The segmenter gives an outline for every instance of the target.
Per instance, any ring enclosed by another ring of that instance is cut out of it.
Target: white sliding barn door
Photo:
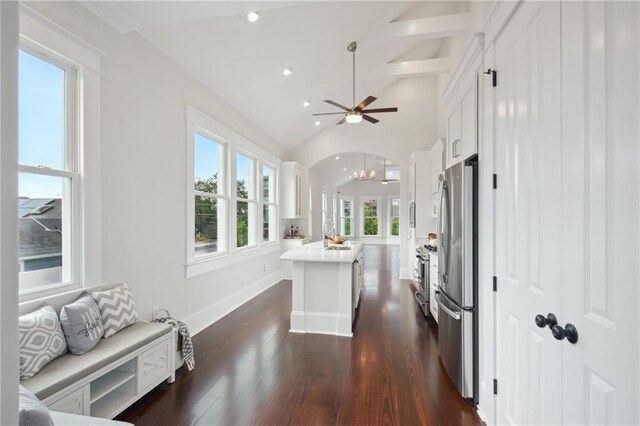
[[[560,4],[556,2],[526,2],[521,6],[496,42],[495,57],[498,85],[496,89],[496,169],[498,176],[498,190],[496,194],[496,269],[498,280],[496,327],[498,395],[497,404],[497,424],[552,424],[561,422],[561,379],[562,371],[561,344],[553,338],[550,329],[537,327],[534,321],[535,315],[552,312],[562,319],[561,219],[562,207],[561,178],[561,95]]]
[[[640,282],[638,250],[639,220],[638,157],[640,112],[638,107],[640,70],[638,66],[639,48],[639,20],[637,2],[567,2],[562,5],[563,96],[562,181],[563,194],[562,241],[563,286],[561,324],[574,323],[579,333],[579,342],[574,346],[565,341],[557,342],[563,348],[562,419],[564,424],[638,424],[639,389],[638,304]]]

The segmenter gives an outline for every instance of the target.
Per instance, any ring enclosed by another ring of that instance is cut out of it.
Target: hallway
[[[176,424],[345,424],[399,424],[481,424],[474,408],[458,395],[438,359],[437,328],[433,320],[425,321],[414,300],[412,282],[398,279],[398,246],[366,245],[364,254],[365,262],[364,288],[352,338],[288,333],[291,304],[291,282],[282,281],[195,336],[196,369],[188,373],[184,367],[177,372],[175,384],[161,384],[117,418],[141,425]]]

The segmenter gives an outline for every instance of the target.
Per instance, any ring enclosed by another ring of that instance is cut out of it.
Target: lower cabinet
[[[141,348],[121,361],[117,361],[108,367],[90,375],[71,386],[44,400],[50,410],[59,412],[111,419],[128,407],[154,387],[172,375],[174,343],[174,338],[165,338],[145,349]]]

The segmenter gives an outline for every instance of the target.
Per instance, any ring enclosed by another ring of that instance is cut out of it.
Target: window
[[[68,284],[74,282],[78,258],[78,248],[74,242],[78,231],[78,213],[77,208],[79,199],[77,158],[78,150],[78,134],[75,130],[78,118],[76,101],[77,85],[77,67],[56,58],[28,48],[19,51],[19,230],[20,292],[58,284]]]
[[[323,235],[325,232],[326,225],[328,218],[328,197],[327,192],[323,190],[321,194],[321,203],[322,229]]]
[[[353,218],[353,200],[348,198],[341,198],[340,201],[339,217],[340,229],[340,234],[346,236],[352,236]]]
[[[362,215],[363,219],[362,224],[362,236],[380,236],[379,221],[379,197],[362,197]]]
[[[308,201],[309,212],[308,210],[308,237],[312,239],[313,231],[313,223],[312,216],[313,218],[312,197],[312,186],[310,182],[309,186]]]
[[[224,252],[228,250],[226,238],[226,215],[228,198],[226,191],[226,166],[225,162],[226,154],[225,145],[214,140],[200,133],[195,133],[194,138],[194,227],[194,248],[195,256],[203,256],[219,252]]]
[[[238,152],[237,157],[236,178],[237,184],[236,188],[237,206],[236,222],[237,234],[237,239],[236,243],[238,248],[256,244],[257,240],[255,235],[257,202],[256,185],[256,160]]]
[[[275,241],[277,240],[276,231],[277,218],[276,189],[276,172],[274,168],[267,165],[263,165],[262,172],[262,189],[263,221],[262,234],[263,242]]]
[[[398,169],[391,169],[387,168],[385,176],[385,179],[389,181],[399,181],[400,177],[400,170]]]
[[[399,236],[400,216],[400,197],[389,197],[389,236],[395,237]]]
[[[332,219],[334,223],[334,226],[338,226],[339,219],[338,216],[338,211],[337,194],[334,193],[334,195],[332,201],[332,208],[333,210],[332,215]]]
[[[233,131],[189,105],[187,109],[187,160],[186,172],[187,180],[186,231],[186,256],[185,269],[187,278],[215,270],[268,253],[279,250],[279,245],[269,243],[278,241],[278,159]]]

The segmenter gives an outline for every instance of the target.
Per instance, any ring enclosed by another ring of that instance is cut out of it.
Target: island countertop
[[[318,241],[300,246],[286,252],[278,259],[282,260],[312,262],[343,263],[351,263],[357,258],[362,242],[348,241],[343,244],[350,246],[351,250],[328,250],[322,248],[322,241]]]

